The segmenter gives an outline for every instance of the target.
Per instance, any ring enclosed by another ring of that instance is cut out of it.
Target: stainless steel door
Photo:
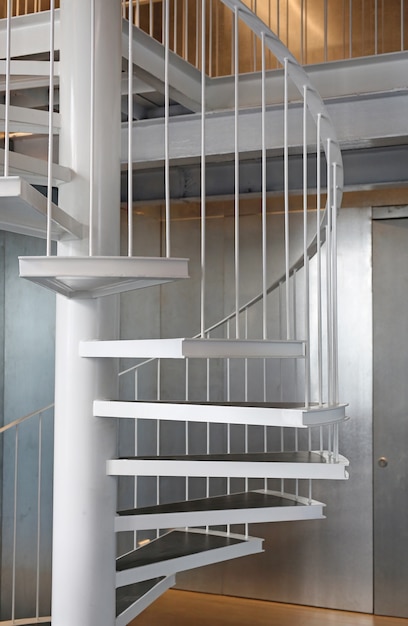
[[[376,614],[408,617],[408,389],[408,220],[404,219],[373,221],[373,241],[374,389],[374,593],[374,610]]]

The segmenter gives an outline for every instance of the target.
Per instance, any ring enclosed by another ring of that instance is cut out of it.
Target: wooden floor
[[[381,617],[365,614],[331,610],[243,599],[173,590],[169,590],[151,606],[138,617],[131,622],[131,626],[408,626],[408,619]]]

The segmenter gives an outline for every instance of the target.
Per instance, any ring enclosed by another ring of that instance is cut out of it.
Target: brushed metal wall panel
[[[372,610],[372,383],[371,209],[348,209],[341,211],[339,222],[340,382],[341,400],[349,403],[350,421],[341,428],[341,452],[351,460],[351,479],[343,484],[325,481],[315,485],[313,497],[327,503],[327,520],[269,524],[251,528],[250,533],[265,537],[267,551],[239,562],[222,564],[186,573],[179,577],[180,586],[203,591],[367,612]],[[174,210],[172,228],[172,254],[182,253],[190,258],[190,280],[163,286],[155,302],[151,301],[149,331],[156,332],[159,327],[162,336],[192,335],[197,333],[199,292],[199,233],[198,206],[187,205]],[[234,270],[233,219],[222,215],[208,221],[207,249],[210,266],[207,275],[207,323],[212,324],[234,308]],[[241,215],[241,304],[261,290],[261,222],[259,214]],[[301,394],[303,382],[303,365],[269,363],[268,368],[268,400],[293,399],[293,392]],[[268,220],[268,281],[272,282],[282,273],[283,231],[283,215],[269,215]],[[184,375],[179,366],[163,363],[162,380],[162,398],[184,397]],[[146,313],[146,294],[139,293],[132,297],[132,304],[122,313],[122,336],[129,337],[132,330],[143,336],[143,321],[137,311],[138,302]],[[206,398],[206,374],[202,364],[190,359],[190,373],[195,380],[190,398],[198,401]],[[210,368],[212,401],[223,398],[226,386],[226,372],[222,363],[213,362]],[[262,365],[255,362],[248,369],[248,395],[255,400],[262,392]],[[202,452],[206,438],[204,425],[191,425],[189,431],[189,452]],[[291,248],[296,259],[302,244],[302,216],[291,214]],[[236,379],[231,386],[231,399],[243,399],[244,363],[231,363]],[[276,295],[270,302],[269,336],[280,337],[279,300]],[[152,450],[155,445],[155,429],[140,423],[139,440],[141,447]],[[167,428],[162,450],[179,446],[181,428],[176,424],[172,430]],[[210,446],[220,452],[226,444],[225,429],[211,429]],[[231,451],[242,451],[244,447],[243,429],[235,426],[231,430]],[[181,495],[182,483],[161,482],[168,501]],[[197,497],[204,495],[205,483],[190,479],[190,495]],[[250,328],[261,329],[261,310],[251,310]],[[153,482],[140,491],[140,502],[155,497]],[[250,428],[250,450],[260,445],[260,431]],[[277,443],[274,433],[268,433],[268,448],[273,450]],[[222,492],[223,484],[212,482],[209,489],[213,493]],[[245,488],[244,480],[231,481],[232,490]],[[302,333],[302,313],[297,317],[298,333]],[[151,384],[146,382],[148,396],[153,390]],[[300,484],[301,492],[307,490],[307,484]],[[300,289],[297,303],[302,308]],[[243,531],[242,527],[234,527],[235,532]],[[271,481],[270,488],[280,488]]]
[[[408,360],[408,220],[373,221],[374,356],[374,552],[375,574],[374,578],[375,612],[379,614],[408,617],[408,447],[408,387],[407,382]],[[379,465],[378,460],[383,457],[387,460]]]

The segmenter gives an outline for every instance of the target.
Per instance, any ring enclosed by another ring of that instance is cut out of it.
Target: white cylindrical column
[[[103,420],[92,417],[93,399],[115,397],[117,383],[116,366],[112,361],[80,358],[78,354],[79,340],[118,338],[118,302],[116,296],[92,300],[71,300],[57,295],[54,490],[53,573],[52,626],[113,626],[115,619],[115,542],[113,523],[116,506],[115,480],[105,475],[106,459],[116,455],[116,426],[109,420]],[[95,0],[95,48],[96,52],[94,114],[94,201],[93,250],[95,255],[115,255],[119,252],[120,184],[120,120],[121,22],[120,1]],[[61,188],[59,202],[62,208],[82,222],[87,222],[89,214],[90,167],[91,47],[92,0],[61,0],[61,48],[60,107],[62,126],[60,137],[60,163],[73,169],[73,180]],[[88,254],[88,238],[78,242],[59,243],[58,254],[67,256]]]

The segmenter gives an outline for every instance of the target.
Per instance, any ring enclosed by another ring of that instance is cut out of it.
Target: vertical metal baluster
[[[37,539],[36,562],[36,618],[39,619],[40,591],[40,558],[41,550],[40,552],[41,542],[41,490],[42,468],[42,413],[39,413],[38,434],[39,439],[38,452],[38,473],[37,496]]]
[[[156,454],[158,458],[160,456],[161,440],[160,442],[161,428],[161,420],[156,420]],[[161,397],[161,359],[157,359],[157,401],[160,401]],[[156,504],[159,505],[160,503],[160,476],[156,476]],[[160,529],[156,529],[156,535],[158,538]]]
[[[133,168],[132,164],[133,160],[133,112],[133,3],[131,0],[129,3],[128,28],[128,182],[128,257],[133,256]]]
[[[231,380],[230,363],[230,359],[228,358],[226,363],[227,373],[227,402],[231,402]],[[231,454],[231,425],[229,422],[227,425],[227,454]],[[227,495],[231,494],[231,479],[229,475],[227,478]],[[230,337],[230,320],[227,321],[227,339],[231,338]],[[228,523],[227,528],[227,532],[230,532],[230,526]]]
[[[234,241],[235,263],[235,320],[236,324],[235,333],[236,338],[240,337],[239,322],[239,299],[240,269],[240,246],[239,237],[240,233],[239,222],[240,214],[239,191],[239,40],[238,36],[239,16],[239,10],[235,7],[234,18],[234,144],[235,148],[234,161],[234,179],[235,183],[234,198]]]
[[[339,424],[335,422],[334,427],[334,440],[333,444],[334,450],[334,462],[338,463],[339,461]]]
[[[352,4],[353,0],[349,0],[349,58],[352,58],[353,54],[352,42],[353,32],[353,17]]]
[[[288,141],[288,58],[284,58],[284,63],[284,198],[285,252],[285,265],[286,309],[286,339],[290,340],[292,338],[291,333],[291,327],[290,320],[291,316],[290,297],[290,288],[289,284],[290,272],[289,257],[290,253],[289,238],[289,164]]]
[[[46,250],[47,256],[51,256],[51,240],[52,218],[52,201],[53,155],[53,121],[54,99],[54,27],[55,5],[54,0],[50,0],[50,33],[49,38],[50,43],[49,90],[49,96],[48,135],[48,152],[47,175],[47,221]]]
[[[19,427],[17,423],[15,434],[15,452],[14,475],[14,496],[13,519],[13,540],[12,563],[12,623],[15,619],[16,601],[16,556],[17,534],[17,501],[18,479],[18,455],[19,433]]]
[[[209,0],[209,20],[208,37],[209,41],[208,46],[208,74],[211,78],[213,75],[212,67],[213,65],[213,0]],[[204,38],[205,40],[205,35]]]
[[[338,365],[338,318],[337,287],[337,204],[337,164],[333,162],[333,189],[332,196],[333,200],[332,207],[332,230],[333,234],[332,239],[332,308],[333,343],[332,351],[333,355],[333,401],[336,405],[339,401],[339,388]]]
[[[195,65],[198,69],[199,65],[199,57],[200,45],[199,47],[200,41],[200,37],[199,32],[200,34],[199,15],[200,11],[199,10],[199,0],[196,0],[196,48],[195,61]]]
[[[136,9],[134,22],[137,27],[141,26],[140,25],[140,0],[136,0]]]
[[[206,70],[205,47],[205,31],[206,27],[205,10],[205,0],[202,0],[201,4],[202,16],[201,25],[202,25],[201,48],[201,164],[201,252],[201,281],[200,286],[201,290],[200,294],[201,298],[200,318],[201,328],[201,337],[204,338],[205,324],[205,300],[206,278],[206,140],[205,135],[206,123]]]
[[[264,340],[267,339],[267,317],[268,313],[267,302],[267,204],[266,200],[267,186],[267,171],[266,148],[266,62],[265,33],[261,32],[261,98],[262,106],[261,110],[262,142],[262,335]],[[263,362],[263,401],[266,402],[266,360],[264,357]],[[264,426],[264,452],[267,452],[267,426]],[[267,479],[265,476],[264,481],[264,488],[267,489]]]
[[[401,6],[400,13],[401,17],[400,22],[400,26],[401,50],[402,52],[405,48],[405,44],[404,39],[405,39],[404,34],[404,16],[405,12],[404,7],[404,0],[401,0]]]
[[[253,71],[256,72],[257,70],[257,37],[253,31],[251,31],[252,35],[253,47]],[[257,0],[253,0],[253,9],[252,9],[256,16],[257,12]],[[252,4],[252,0],[251,0],[251,4]]]
[[[322,453],[324,448],[323,433],[323,426],[320,426],[319,429],[319,443],[320,453]]]
[[[361,56],[364,56],[365,52],[365,0],[362,0],[362,10],[361,31],[361,39],[362,45]]]
[[[304,85],[303,118],[303,244],[304,266],[304,295],[305,303],[304,302],[305,311],[304,328],[306,345],[305,372],[304,392],[305,404],[305,408],[309,408],[310,394],[310,299],[309,276],[308,238],[308,217],[307,213],[308,205],[308,183],[307,179],[308,173],[308,165],[307,161],[308,157],[307,146],[307,87]]]
[[[374,0],[374,50],[374,54],[377,55],[378,53],[378,0]]]
[[[9,177],[9,163],[10,141],[10,95],[11,61],[11,23],[12,9],[11,0],[7,0],[6,44],[6,69],[5,100],[5,119],[4,142],[4,177]]]
[[[261,151],[262,157],[262,308],[262,317],[263,339],[267,339],[267,248],[267,169],[266,146],[266,70],[265,47],[265,33],[262,31],[261,38],[262,43],[261,60],[262,67],[261,74],[262,78],[261,83],[261,99],[262,103],[261,114],[261,138],[262,146]]]
[[[300,43],[300,62],[303,66],[304,62],[304,0],[301,0],[300,21],[300,34],[301,38]]]
[[[89,251],[88,249],[89,256],[93,256],[93,234],[94,200],[94,147],[95,125],[95,47],[95,0],[91,0],[91,22],[90,45],[90,102],[90,109],[89,113],[90,119],[90,131],[89,148],[90,154],[89,177],[90,178],[89,185]]]
[[[321,114],[319,113],[317,117],[317,137],[316,142],[317,146],[316,165],[317,180],[316,185],[316,198],[317,202],[316,213],[316,230],[317,252],[317,342],[317,354],[318,400],[320,407],[323,402],[323,367],[322,362],[323,354],[322,311],[322,271],[321,236]]]
[[[184,58],[187,62],[188,60],[189,47],[188,36],[188,31],[189,9],[189,5],[188,0],[185,0],[184,5],[184,10],[183,14],[184,18]]]
[[[310,426],[308,429],[308,452],[311,453],[312,449],[312,432]],[[312,481],[313,480],[309,479],[309,491],[308,502],[310,505],[312,498]]]
[[[154,7],[153,0],[149,0],[149,34],[152,38],[153,37],[153,33],[154,15]]]
[[[136,458],[138,455],[138,421],[136,418],[134,426],[134,454]],[[139,400],[139,375],[138,377],[139,370],[135,368],[134,385],[134,392],[135,400]],[[134,478],[134,487],[133,500],[134,508],[137,508],[138,504],[138,478],[136,475]],[[135,529],[134,534],[134,549],[138,548],[137,547],[137,532]]]
[[[298,452],[299,448],[299,441],[298,434],[298,430],[299,429],[295,428],[295,452]],[[295,494],[297,498],[299,495],[299,479],[295,479]]]
[[[170,243],[170,177],[169,154],[169,105],[170,101],[169,88],[169,31],[170,9],[170,0],[164,0],[165,4],[165,87],[165,216],[166,214],[165,221],[166,257],[169,258],[171,254]]]
[[[332,280],[332,212],[331,208],[332,200],[332,180],[331,147],[331,139],[327,139],[327,208],[326,243],[326,281],[327,303],[327,350],[328,372],[328,400],[329,404],[333,404],[333,319]]]
[[[245,373],[244,398],[246,404],[248,401],[248,360],[246,357],[244,361]],[[245,447],[245,454],[248,454],[249,448],[249,428],[247,422],[244,427]],[[245,339],[248,339],[248,308],[246,308],[245,311],[244,325]],[[248,492],[249,488],[249,481],[248,477],[245,477],[245,491]],[[248,524],[245,524],[245,536],[248,536]]]
[[[173,21],[173,49],[176,54],[177,54],[177,46],[178,26],[177,22],[178,18],[178,0],[173,0],[174,4]]]
[[[187,357],[185,360],[185,401],[188,402],[189,400],[189,360]],[[189,423],[187,420],[185,423],[185,454],[188,455],[189,453]],[[185,478],[185,500],[189,500],[189,479],[187,475]]]
[[[324,62],[327,62],[328,58],[328,0],[324,0]]]

